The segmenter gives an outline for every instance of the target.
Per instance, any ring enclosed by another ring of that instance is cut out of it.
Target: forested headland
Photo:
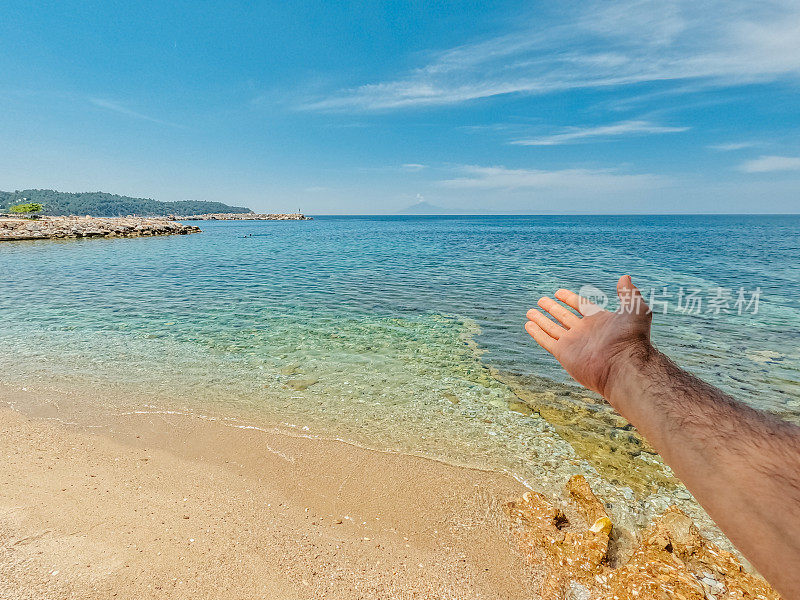
[[[11,206],[24,203],[38,203],[43,206],[42,215],[87,215],[105,217],[136,215],[142,216],[193,215],[216,213],[250,213],[251,208],[232,206],[220,202],[198,201],[193,200],[166,202],[145,198],[137,198],[102,192],[69,193],[46,189],[29,189],[10,192],[0,191],[0,212],[7,212]]]

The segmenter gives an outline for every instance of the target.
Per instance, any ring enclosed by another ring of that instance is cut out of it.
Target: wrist
[[[647,339],[640,342],[626,345],[624,349],[617,353],[611,363],[605,385],[602,394],[612,406],[625,416],[628,401],[634,394],[640,380],[657,369],[662,355]]]

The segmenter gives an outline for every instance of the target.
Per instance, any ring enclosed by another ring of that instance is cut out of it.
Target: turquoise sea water
[[[579,450],[573,462],[587,464],[620,485],[632,485],[626,474],[654,460],[636,449],[638,442],[613,413],[570,382],[556,362],[534,344],[522,329],[526,310],[559,287],[593,285],[612,295],[618,275],[629,272],[639,286],[672,293],[667,314],[655,314],[654,340],[682,365],[746,402],[800,422],[800,216],[546,216],[516,217],[320,217],[308,222],[201,222],[202,234],[156,238],[17,242],[0,245],[1,381],[13,385],[83,386],[114,402],[127,393],[159,405],[176,404],[219,414],[261,416],[268,421],[370,445],[450,458],[533,477],[548,470],[548,443],[557,458],[562,437]],[[702,314],[682,314],[675,310],[679,288],[702,290]],[[738,314],[734,304],[740,287],[749,299],[760,288],[758,312]],[[718,287],[732,290],[729,312],[706,312]],[[617,441],[625,448],[606,472],[602,452],[614,454]]]

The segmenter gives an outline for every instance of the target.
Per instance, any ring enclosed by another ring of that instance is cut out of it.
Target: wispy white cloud
[[[302,108],[313,110],[364,111],[451,104],[505,94],[539,94],[571,89],[619,86],[647,82],[671,82],[678,86],[692,80],[711,87],[756,83],[800,76],[800,4],[795,0],[773,0],[762,4],[741,0],[675,0],[671,2],[648,0],[595,1],[567,5],[555,16],[540,15],[515,32],[431,54],[428,63],[394,80],[372,83],[304,103]]]
[[[155,118],[135,111],[119,103],[106,99],[93,97],[88,99],[91,104],[97,107],[107,110],[132,118],[151,122],[172,127],[182,128],[182,126],[177,124]]]
[[[725,143],[713,145],[708,146],[708,148],[713,150],[726,152],[729,151],[735,151],[755,147],[761,144],[755,142],[733,142],[729,143]]]
[[[551,170],[511,169],[501,166],[480,166],[468,165],[459,168],[463,176],[440,181],[439,185],[446,188],[465,189],[503,189],[507,190],[524,189],[555,190],[562,192],[578,192],[589,191],[596,193],[618,192],[651,189],[664,183],[664,178],[649,174],[628,174],[606,169],[571,169]]]
[[[617,137],[648,134],[661,134],[687,131],[690,127],[678,127],[664,126],[641,120],[632,120],[606,125],[582,128],[572,127],[553,135],[511,141],[511,144],[533,146],[549,146],[580,142],[593,138],[607,139]]]
[[[427,168],[427,165],[416,163],[408,163],[401,165],[401,169],[408,171],[420,171]]]
[[[757,173],[781,171],[800,171],[800,157],[780,156],[762,156],[756,159],[748,161],[739,166],[740,170],[749,173]]]

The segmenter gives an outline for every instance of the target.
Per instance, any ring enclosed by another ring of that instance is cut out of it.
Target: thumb
[[[638,288],[632,282],[630,275],[625,275],[619,278],[617,286],[617,291],[620,302],[620,312],[624,312],[638,314],[649,312],[649,308],[644,301]]]

